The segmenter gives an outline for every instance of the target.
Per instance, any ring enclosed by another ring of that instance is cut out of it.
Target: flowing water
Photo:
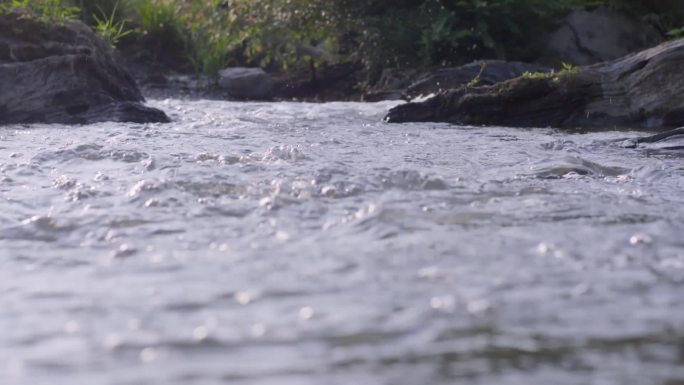
[[[0,381],[3,385],[298,384],[423,385],[427,384],[682,385],[684,379],[684,156],[663,146],[624,149],[622,139],[644,134],[624,131],[570,133],[547,129],[453,127],[442,124],[385,125],[381,119],[391,104],[297,104],[167,100],[151,102],[171,113],[174,124],[101,124],[78,127],[51,125],[12,126],[0,129]]]

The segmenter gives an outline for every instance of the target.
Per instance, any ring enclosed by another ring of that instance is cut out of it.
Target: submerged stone
[[[168,122],[169,118],[162,111],[142,105],[144,99],[134,80],[114,58],[112,50],[85,25],[76,21],[52,25],[15,13],[0,14],[0,124],[25,123],[44,123],[85,124],[104,121],[133,122]]]

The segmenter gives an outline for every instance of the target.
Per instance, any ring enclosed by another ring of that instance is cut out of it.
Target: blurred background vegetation
[[[680,37],[684,34],[684,1],[679,0],[326,0],[0,0],[0,9],[15,9],[51,22],[62,22],[71,18],[79,18],[93,27],[113,45],[141,60],[179,70],[192,70],[214,76],[220,68],[231,65],[256,65],[271,71],[287,71],[338,62],[361,62],[365,67],[370,79],[377,77],[381,69],[391,67],[425,67],[462,64],[477,59],[532,60],[537,53],[542,40],[570,10],[605,6],[625,11],[653,25],[665,35]]]

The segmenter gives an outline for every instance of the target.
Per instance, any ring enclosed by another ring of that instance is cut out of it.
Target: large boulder
[[[547,42],[543,61],[555,65],[565,62],[575,65],[587,65],[617,59],[630,53],[642,50],[659,44],[663,39],[660,33],[653,27],[637,20],[624,13],[603,6],[591,11],[577,10],[567,16],[559,28],[551,34]]]
[[[274,97],[274,85],[272,79],[266,72],[259,68],[239,67],[232,67],[224,69],[219,72],[219,86],[223,89],[227,91],[229,95],[236,98],[257,100],[270,99]]]
[[[132,77],[116,62],[111,49],[86,26],[79,22],[69,22],[62,25],[50,25],[27,16],[13,13],[0,13],[0,124],[41,122],[46,123],[83,124],[104,121],[137,122],[168,122],[168,118],[162,111],[144,106],[144,99]]]
[[[680,39],[610,62],[593,65],[550,75],[526,76],[484,87],[464,87],[444,92],[424,102],[399,105],[390,111],[386,120],[392,122],[425,121],[447,122],[464,125],[494,125],[528,127],[609,127],[618,126],[652,128],[684,126],[684,71],[684,39]]]

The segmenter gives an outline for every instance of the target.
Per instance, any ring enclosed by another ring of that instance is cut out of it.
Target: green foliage
[[[289,70],[343,60],[363,62],[372,78],[388,67],[425,67],[462,64],[477,59],[529,60],[535,58],[544,39],[568,12],[574,9],[589,9],[604,6],[630,13],[652,24],[672,38],[684,37],[684,2],[679,0],[362,0],[0,0],[0,9],[15,9],[46,20],[60,22],[79,15],[114,46],[120,39],[122,47],[135,50],[141,58],[161,63],[186,62],[200,72],[215,76],[219,69],[228,65],[256,65],[271,70]]]
[[[139,27],[139,32],[145,35],[161,39],[168,38],[170,34],[176,34],[180,24],[173,1],[157,0],[132,0],[131,3],[138,17]]]
[[[96,17],[100,18],[109,16],[115,13],[114,23],[119,23],[127,18],[125,14],[128,7],[128,0],[68,0],[80,10],[79,17],[86,24],[94,26],[98,24]],[[115,9],[119,11],[115,12],[114,13]]]
[[[561,16],[571,8],[569,1],[527,0],[502,0],[496,1],[474,0],[432,0],[412,1],[372,0],[365,6],[350,7],[355,24],[354,28],[362,32],[359,39],[360,55],[373,73],[384,67],[405,67],[447,65],[456,65],[478,59],[489,58],[527,60],[532,58],[541,44],[541,40]]]
[[[1,4],[0,5],[3,11],[11,11],[24,13],[28,16],[38,18],[47,22],[56,23],[63,23],[77,16],[79,9],[63,0],[12,0]]]
[[[101,37],[114,49],[119,40],[133,32],[134,31],[125,28],[125,20],[116,21],[116,17],[118,5],[118,1],[116,2],[110,14],[108,15],[102,10],[100,9],[102,16],[93,15],[96,23],[94,26],[96,33]]]
[[[671,29],[667,32],[667,36],[673,39],[677,39],[684,38],[684,27],[679,27],[681,28],[675,28]]]
[[[136,27],[131,38],[132,43],[130,47],[140,59],[157,63],[181,62],[186,61],[184,39],[187,34],[184,29],[178,5],[179,1],[175,0],[127,0],[126,2],[132,22]]]
[[[684,3],[680,0],[574,0],[571,5],[576,8],[595,8],[599,6],[604,6],[625,12],[652,25],[662,33],[674,37],[678,36],[677,31],[684,23]]]
[[[535,72],[525,71],[522,76],[523,78],[534,79],[551,79],[555,81],[559,81],[563,77],[568,75],[577,73],[579,71],[579,67],[563,62],[561,65],[561,69],[557,71],[553,70],[549,72]]]

